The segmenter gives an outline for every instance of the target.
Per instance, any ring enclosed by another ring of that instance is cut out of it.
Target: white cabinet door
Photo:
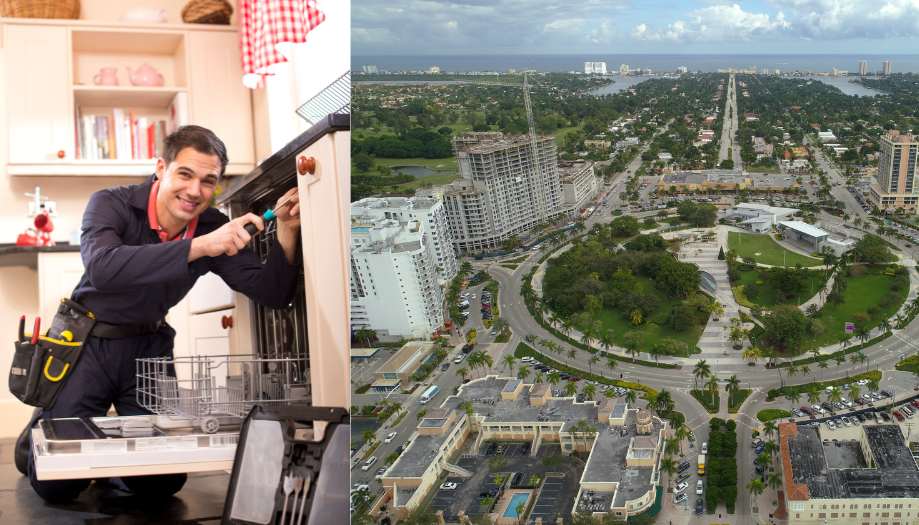
[[[189,312],[192,314],[199,314],[221,310],[233,307],[235,299],[233,290],[216,273],[210,272],[199,278],[187,295],[189,302]]]
[[[8,159],[9,164],[46,162],[57,159],[57,151],[64,150],[66,159],[72,160],[74,156],[74,124],[73,101],[70,89],[70,72],[68,29],[64,27],[4,25],[5,75],[9,146]]]
[[[350,179],[349,175],[350,137],[349,132],[338,132],[323,137],[299,155],[315,158],[315,174],[298,175],[298,193],[301,203],[301,227],[305,280],[312,394],[312,401],[315,406],[350,407],[349,310],[349,279],[350,235],[348,215],[350,208]]]
[[[84,269],[79,252],[46,252],[38,254],[39,304],[39,308],[43,330],[50,326],[52,318],[56,312],[62,298],[69,297],[83,275]]]
[[[255,166],[251,100],[250,91],[241,84],[242,74],[238,34],[213,32],[186,32],[190,81],[190,123],[210,128],[225,143],[230,163],[226,172],[236,174],[245,174]]]
[[[230,329],[223,326],[222,319],[233,314],[233,308],[209,313],[190,316],[189,328],[190,332],[190,354],[195,355],[228,355],[230,351],[229,334]]]

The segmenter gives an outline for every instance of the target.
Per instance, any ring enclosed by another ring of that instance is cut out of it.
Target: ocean
[[[834,68],[857,74],[859,60],[867,60],[869,72],[881,71],[883,60],[891,60],[892,72],[919,72],[919,55],[834,55],[822,54],[778,55],[762,54],[758,55],[660,54],[573,54],[569,55],[429,55],[420,56],[396,55],[352,55],[352,69],[360,72],[363,65],[375,65],[382,71],[399,71],[424,70],[436,65],[444,72],[499,71],[532,69],[543,72],[583,71],[583,63],[587,61],[605,61],[611,72],[618,71],[620,64],[627,64],[632,68],[650,69],[654,72],[671,72],[684,65],[691,71],[713,72],[719,69],[736,68],[778,69],[784,72],[830,72]]]

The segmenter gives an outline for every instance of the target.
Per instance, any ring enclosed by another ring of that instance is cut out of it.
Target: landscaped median
[[[864,379],[871,381],[880,381],[882,375],[880,371],[873,370],[868,372],[828,381],[816,382],[797,385],[790,385],[775,389],[770,389],[767,394],[767,401],[771,401],[780,396],[788,396],[794,393],[804,395],[808,392],[814,390],[822,390],[830,386],[840,386],[846,384],[854,383],[859,380]]]
[[[919,355],[912,355],[900,361],[895,366],[896,370],[909,372],[919,376]]]
[[[772,364],[767,364],[767,368],[785,368],[793,366],[798,366],[830,360],[834,360],[838,357],[842,357],[859,351],[874,345],[891,336],[892,332],[888,331],[864,343],[850,347],[846,349],[829,354],[819,354],[821,355],[790,361],[784,361]]]
[[[752,389],[739,389],[733,394],[729,395],[728,402],[728,413],[737,413],[740,407],[747,397],[752,393]]]
[[[720,403],[720,397],[718,392],[715,392],[713,396],[710,392],[697,389],[691,389],[691,394],[709,413],[714,414],[718,412]]]
[[[657,395],[657,391],[649,386],[633,382],[609,378],[584,371],[558,362],[537,351],[526,343],[519,343],[515,351],[515,357],[520,358],[527,356],[531,357],[543,363],[564,373],[575,375],[584,379],[596,381],[603,384],[625,388],[638,391],[643,393],[645,399],[650,399]]]
[[[764,423],[769,421],[791,417],[791,412],[781,409],[769,408],[771,409],[764,409],[759,411],[756,416],[758,420]]]

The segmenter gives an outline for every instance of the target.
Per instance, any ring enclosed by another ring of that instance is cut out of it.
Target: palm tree
[[[771,438],[772,434],[775,432],[776,428],[775,422],[771,420],[766,422],[765,421],[763,430],[765,434]]]
[[[461,367],[457,369],[456,370],[456,374],[461,376],[461,377],[464,381],[470,370],[466,367]]]
[[[618,362],[617,361],[614,357],[610,356],[609,356],[606,363],[611,372],[618,366]]]
[[[764,485],[762,481],[758,478],[750,481],[747,486],[748,490],[756,497],[763,493],[764,489]]]
[[[731,402],[737,394],[740,388],[740,382],[736,375],[731,376],[727,382],[726,387],[726,391],[729,397],[729,405]]]
[[[584,387],[582,391],[586,399],[591,400],[595,399],[596,393],[596,386],[592,383],[587,383]]]
[[[593,354],[589,360],[588,362],[589,366],[589,373],[593,374],[592,373],[592,365],[596,364],[601,359],[595,354]]]
[[[526,380],[530,373],[530,371],[529,367],[525,366],[521,366],[518,371],[517,377],[522,381]]]
[[[673,409],[674,403],[671,394],[666,390],[660,390],[654,399],[653,409],[659,416],[663,417],[669,414]]]
[[[568,381],[565,386],[564,388],[566,396],[571,397],[575,396],[577,392],[577,387],[575,383],[571,381]]]
[[[849,393],[853,401],[859,398],[861,394],[860,389],[860,387],[856,384],[851,384]]]
[[[556,371],[553,371],[548,374],[548,383],[554,387],[558,385],[561,379],[560,373]]]
[[[516,360],[513,354],[506,354],[502,359],[503,363],[508,369],[510,374],[513,374],[514,365]]]
[[[624,397],[627,404],[630,405],[634,405],[635,402],[637,398],[637,394],[634,390],[628,389]]]
[[[574,348],[570,348],[568,352],[568,357],[572,360],[574,360],[577,354],[576,349]]]
[[[838,402],[842,399],[842,395],[841,391],[838,387],[834,387],[831,391],[829,395],[829,400],[834,403]]]
[[[820,393],[816,388],[812,388],[807,391],[807,397],[809,403],[816,404],[820,402]]]
[[[377,333],[375,330],[368,328],[359,328],[355,333],[355,338],[364,342],[366,346],[370,346],[371,342],[377,337]]]
[[[676,429],[674,433],[676,438],[679,440],[680,446],[679,452],[682,454],[682,444],[683,440],[687,438],[689,434],[689,428],[684,424],[679,425]]]
[[[715,397],[718,392],[718,382],[716,377],[710,376],[704,386],[709,393],[712,405],[716,404],[715,403]]]
[[[711,374],[711,369],[709,364],[705,360],[701,360],[696,363],[693,370],[694,382],[697,386],[697,380],[703,379],[703,380]]]
[[[767,479],[767,482],[769,487],[774,490],[778,488],[781,484],[781,479],[777,472],[771,472]]]
[[[824,369],[828,368],[829,365],[828,364],[825,360],[818,362],[818,367],[822,369]]]
[[[742,357],[747,360],[755,364],[762,355],[761,350],[755,346],[751,346],[742,352]]]
[[[608,352],[613,344],[613,334],[611,330],[606,330],[599,335],[599,341],[602,348]]]
[[[667,457],[661,460],[661,469],[668,474],[667,475],[672,477],[676,470],[676,463],[671,457]]]
[[[802,364],[799,370],[802,375],[806,377],[809,372],[810,374],[810,369],[808,365],[804,364],[803,366]]]
[[[796,405],[799,401],[801,397],[801,393],[797,390],[793,390],[787,397]]]
[[[793,364],[787,367],[787,372],[790,377],[793,377],[799,372],[799,368],[795,365]]]
[[[545,375],[541,372],[537,371],[534,375],[534,384],[541,384],[545,379]]]
[[[362,434],[363,439],[365,443],[372,443],[376,441],[376,436],[374,431],[367,429],[369,430],[365,430]]]

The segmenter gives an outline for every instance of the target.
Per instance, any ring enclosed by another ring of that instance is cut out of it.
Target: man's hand
[[[282,247],[289,264],[293,264],[295,257],[295,253],[300,235],[300,209],[298,187],[293,187],[276,201],[279,203],[285,199],[290,198],[290,202],[282,208],[275,207],[275,211],[277,223],[277,238]]]
[[[249,223],[254,224],[260,232],[265,228],[262,218],[252,213],[248,213],[229,222],[212,232],[193,239],[189,253],[188,262],[193,261],[204,256],[213,257],[224,255],[234,256],[247,245],[251,237],[244,227]]]

